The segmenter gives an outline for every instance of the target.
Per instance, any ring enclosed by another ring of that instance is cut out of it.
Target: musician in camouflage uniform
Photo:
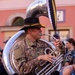
[[[49,45],[45,43],[44,42],[39,40],[41,38],[40,34],[41,36],[42,32],[41,28],[45,28],[45,26],[43,26],[39,23],[39,19],[38,18],[34,18],[30,17],[25,19],[25,24],[23,28],[20,30],[25,30],[25,38],[24,38],[20,41],[17,43],[16,44],[13,48],[14,50],[13,51],[15,64],[17,68],[18,73],[22,75],[35,75],[34,71],[35,73],[35,68],[41,63],[39,62],[43,60],[44,61],[48,61],[52,63],[53,61],[54,56],[49,55],[45,54],[44,53],[45,48],[49,47]]]

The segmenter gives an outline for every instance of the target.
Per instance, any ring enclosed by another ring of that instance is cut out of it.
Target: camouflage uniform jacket
[[[16,43],[16,46],[15,44],[12,50],[14,55],[14,61],[16,66],[19,73],[19,74],[24,75],[34,75],[32,74],[27,74],[34,70],[36,66],[38,66],[40,62],[37,58],[38,56],[44,54],[44,51],[46,47],[49,47],[49,45],[45,43],[44,42],[39,40],[35,42],[34,43],[30,41],[26,36],[25,38],[20,41],[21,42]]]

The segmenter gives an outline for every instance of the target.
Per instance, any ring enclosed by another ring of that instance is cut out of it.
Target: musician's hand
[[[43,60],[48,61],[52,63],[54,60],[52,59],[56,57],[54,56],[49,55],[45,54],[47,55],[41,55],[37,57],[39,61],[40,60]]]

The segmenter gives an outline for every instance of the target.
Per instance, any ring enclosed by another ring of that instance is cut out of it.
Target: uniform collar
[[[26,43],[28,47],[36,47],[37,43],[37,41],[33,42],[27,37],[24,39],[26,39]]]

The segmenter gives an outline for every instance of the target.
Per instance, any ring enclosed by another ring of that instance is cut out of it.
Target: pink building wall
[[[65,28],[69,27],[72,27],[73,29],[73,36],[71,37],[75,38],[75,33],[74,35],[75,29],[74,30],[75,26],[74,23],[75,25],[75,6],[63,6],[61,7],[57,7],[57,10],[62,10],[60,9],[65,10],[65,21],[61,23],[57,23],[57,28],[62,27],[67,27]],[[26,9],[19,9],[17,10],[10,10],[0,11],[0,17],[1,15],[0,20],[0,26],[6,26],[6,22],[10,15],[11,17],[12,14],[19,13],[25,13]],[[41,17],[40,18],[40,22],[46,26],[48,28],[52,28],[51,24],[48,18],[43,16]],[[4,37],[4,32],[0,32],[0,45],[3,49],[4,47],[4,43],[3,45]],[[45,33],[45,29],[43,29],[43,33]],[[44,38],[44,37],[43,36],[43,38]]]
[[[10,10],[0,11],[0,17],[1,15],[0,20],[0,26],[6,26],[6,22],[9,17],[13,14],[18,13],[25,13],[26,10],[24,9],[19,10],[21,9],[17,10]],[[3,43],[4,41],[4,32],[0,32],[0,45],[3,49],[4,47],[5,44]]]
[[[1,15],[0,20],[0,26],[6,26],[6,24],[5,24],[7,20],[12,14],[19,13],[25,13],[26,10],[24,9],[20,9],[16,10],[10,10],[0,11],[0,17]]]
[[[72,27],[73,29],[73,38],[75,38],[75,33],[74,35],[75,29],[75,6],[66,6],[64,7],[58,7],[57,10],[61,9],[64,10],[65,10],[65,22],[61,23],[57,23],[58,28],[59,27],[61,26],[68,27]]]

